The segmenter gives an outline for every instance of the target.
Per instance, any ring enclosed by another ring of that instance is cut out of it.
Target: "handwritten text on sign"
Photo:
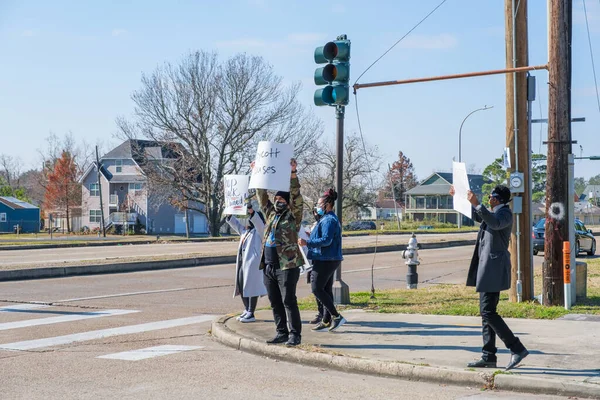
[[[273,142],[261,141],[258,146],[255,160],[255,164],[250,181],[249,188],[257,188],[271,190],[275,190],[290,191],[290,178],[291,168],[290,161],[293,156],[294,149],[292,144],[284,144]]]
[[[241,215],[245,215],[247,211],[245,202],[248,197],[248,192],[249,176],[245,175],[227,175],[224,177],[225,205],[225,214]]]

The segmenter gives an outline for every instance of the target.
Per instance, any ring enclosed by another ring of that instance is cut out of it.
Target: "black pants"
[[[266,265],[264,271],[264,281],[272,309],[275,323],[278,334],[286,335],[290,335],[294,337],[301,338],[302,323],[300,313],[297,302],[296,289],[300,274],[299,268],[295,268],[283,270],[279,268],[275,268],[271,265]]]
[[[332,316],[335,317],[339,315],[334,303],[333,292],[333,281],[334,273],[340,265],[342,261],[324,261],[314,260],[313,265],[311,287],[313,293],[317,299],[323,306],[323,322],[327,323],[331,320]]]
[[[256,309],[257,304],[258,300],[258,296],[250,297],[244,297],[243,288],[243,270],[241,265],[238,265],[238,271],[237,282],[240,295],[246,311],[247,311],[253,314]]]
[[[316,300],[318,311],[317,316],[322,320],[323,320],[324,314],[324,308],[322,303],[317,298]],[[312,285],[312,283],[314,279],[312,274],[312,270],[311,270],[308,277],[308,281],[307,283]],[[333,280],[333,276],[332,276],[330,284],[331,288],[331,292],[332,292]],[[323,322],[329,323],[329,320]],[[329,286],[329,281],[328,284]]]
[[[493,293],[485,292],[480,293],[480,294],[480,312],[482,319],[482,332],[483,338],[482,359],[486,361],[493,362],[497,361],[496,354],[497,350],[496,345],[496,335],[503,341],[505,345],[512,353],[521,353],[525,348],[517,337],[513,333],[496,310],[499,301],[500,293],[496,292]]]

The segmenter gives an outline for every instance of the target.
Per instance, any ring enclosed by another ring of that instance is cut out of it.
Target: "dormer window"
[[[123,161],[124,160],[119,159],[115,160],[115,169],[116,173],[122,173],[122,169]]]

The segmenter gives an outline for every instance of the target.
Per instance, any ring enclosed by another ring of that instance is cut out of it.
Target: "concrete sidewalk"
[[[242,324],[229,315],[213,323],[212,333],[219,341],[241,350],[290,361],[364,374],[385,375],[407,379],[553,395],[575,396],[600,399],[600,349],[599,345],[600,317],[579,318],[571,315],[569,320],[541,320],[507,319],[507,323],[531,353],[516,370],[504,374],[504,367],[509,361],[510,353],[503,347],[498,352],[498,369],[475,370],[466,367],[468,362],[478,359],[481,353],[481,320],[477,317],[389,314],[365,312],[361,310],[347,310],[342,313],[349,322],[336,332],[312,332],[307,321],[313,317],[313,312],[303,312],[303,344],[298,349],[264,344],[266,340],[274,336],[275,332],[271,311],[259,311],[256,323]]]

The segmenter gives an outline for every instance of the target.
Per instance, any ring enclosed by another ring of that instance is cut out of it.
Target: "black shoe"
[[[332,319],[331,323],[331,327],[329,329],[330,332],[332,332],[336,330],[347,322],[345,318],[344,318],[341,314],[336,317]]]
[[[505,371],[508,371],[516,367],[523,359],[529,355],[529,353],[526,349],[519,353],[514,353],[511,355],[511,359],[508,365],[505,369]]]
[[[479,361],[469,363],[466,367],[473,368],[496,368],[498,362],[494,361],[486,361],[482,359],[478,360]]]
[[[289,337],[288,335],[281,334],[277,334],[273,339],[269,340],[266,341],[267,344],[278,344],[285,343],[288,341]]]
[[[291,336],[287,342],[284,344],[288,347],[295,347],[301,344],[301,340],[300,338],[295,336]]]
[[[317,324],[321,322],[322,321],[322,317],[321,315],[317,315],[315,318],[308,322],[311,324]]]

